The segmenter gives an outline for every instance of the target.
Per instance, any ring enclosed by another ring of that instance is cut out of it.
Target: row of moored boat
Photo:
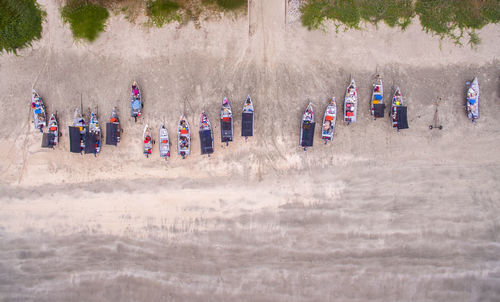
[[[69,127],[70,145],[70,151],[74,153],[98,154],[101,150],[102,132],[97,116],[97,112],[90,112],[88,122],[86,122],[80,109],[76,108],[74,114],[73,125]],[[35,128],[43,132],[43,128],[47,126],[47,132],[43,134],[42,147],[53,147],[59,144],[59,129],[56,113],[52,114],[47,122],[45,106],[42,99],[36,91],[32,90],[31,106],[33,110]],[[392,127],[399,130],[408,128],[407,107],[404,101],[399,87],[394,87],[390,111],[391,113]],[[301,120],[300,139],[300,146],[304,148],[312,147],[314,140],[315,118],[312,101],[307,106]],[[221,142],[228,144],[232,141],[234,132],[233,113],[229,100],[225,98],[222,102],[220,114]],[[348,124],[356,122],[358,102],[358,94],[355,82],[352,78],[345,93],[344,104],[343,121]],[[180,118],[176,131],[177,135],[177,153],[184,158],[191,154],[191,128],[184,114]],[[331,98],[325,110],[321,132],[321,137],[326,143],[334,138],[337,115],[337,106],[335,97]],[[199,133],[201,149],[201,154],[212,154],[214,150],[212,125],[207,114],[203,112],[200,118]],[[475,122],[479,117],[479,84],[476,76],[472,82],[467,82],[466,108],[468,118]],[[378,75],[373,86],[370,105],[371,114],[376,118],[383,118],[386,107],[384,100],[384,89],[382,80]],[[244,102],[242,112],[242,124],[241,135],[246,138],[253,136],[254,120],[254,108],[252,100],[249,95]],[[106,125],[106,145],[116,145],[120,142],[121,127],[116,108],[114,108]],[[144,104],[139,86],[135,81],[131,86],[130,101],[130,115],[136,121],[141,115]],[[170,141],[169,134],[164,121],[160,127],[158,135],[160,157],[165,158],[170,157]],[[143,147],[144,153],[147,157],[152,153],[154,142],[152,129],[146,124],[143,133]]]

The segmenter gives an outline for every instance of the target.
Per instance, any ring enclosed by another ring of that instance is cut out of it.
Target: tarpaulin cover
[[[138,110],[142,108],[142,105],[140,101],[136,99],[132,101],[131,104],[131,108],[135,110]]]
[[[386,107],[385,104],[374,104],[374,116],[377,117],[382,118],[384,117],[385,107]]]
[[[382,100],[383,96],[378,94],[376,94],[375,96],[374,94],[374,99],[377,100]]]
[[[253,136],[253,121],[254,123],[253,113],[242,113],[242,136],[246,137],[251,136]]]
[[[405,129],[409,128],[408,124],[407,115],[407,108],[406,106],[402,106],[397,108],[397,128],[400,129]]]
[[[303,124],[303,127],[301,141],[301,146],[304,147],[309,147],[313,146],[315,124],[315,122],[311,123],[310,123],[308,122]]]
[[[44,133],[43,136],[42,140],[42,144],[41,147],[48,148],[50,148],[54,146],[55,135],[52,133]]]
[[[210,154],[214,152],[213,146],[213,142],[211,130],[200,130],[199,132],[201,144],[201,154]]]
[[[81,137],[80,128],[78,127],[74,127],[70,126],[69,128],[70,146],[70,152],[75,153],[81,153]]]
[[[107,123],[106,126],[106,144],[109,145],[114,145],[116,146],[118,142],[118,130],[119,132],[118,126],[120,125],[113,123]]]
[[[87,133],[86,137],[85,146],[85,153],[88,154],[92,154],[96,152],[96,144],[97,142],[95,134]]]
[[[232,141],[233,139],[232,127],[231,122],[225,122],[221,121],[221,141],[223,142]]]

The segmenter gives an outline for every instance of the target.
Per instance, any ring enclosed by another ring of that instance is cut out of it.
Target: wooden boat
[[[333,141],[335,128],[337,110],[335,97],[332,97],[325,111],[322,128],[322,138],[325,142],[326,145],[328,141]]]

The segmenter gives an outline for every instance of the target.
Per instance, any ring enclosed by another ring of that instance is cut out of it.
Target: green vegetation
[[[15,53],[20,49],[31,45],[32,42],[41,38],[42,27],[42,23],[46,14],[39,6],[35,0],[0,0],[0,52],[6,51]]]
[[[427,31],[443,37],[449,37],[459,44],[465,30],[469,32],[469,44],[475,45],[481,41],[474,31],[489,23],[496,23],[500,21],[500,0],[494,0],[403,0],[306,0],[301,9],[302,13],[302,24],[309,29],[319,29],[325,20],[332,20],[337,26],[358,29],[361,20],[376,24],[381,21],[392,27],[397,26],[404,30],[410,23],[415,14],[419,16],[422,27]]]
[[[310,29],[318,29],[326,19],[333,20],[338,26],[342,25],[348,28],[358,29],[361,20],[377,24],[380,20],[392,27],[398,26],[404,29],[409,25],[414,14],[412,4],[412,0],[338,0],[334,1],[328,0],[306,0],[306,4],[302,6],[302,23]]]
[[[475,45],[481,41],[474,30],[479,29],[489,23],[496,23],[500,21],[500,2],[497,0],[456,0],[452,1],[446,0],[418,0],[415,5],[415,9],[420,18],[421,25],[427,32],[431,32],[442,37],[449,37],[459,44],[465,30],[469,30],[469,44]]]
[[[108,10],[102,6],[95,4],[89,3],[83,0],[68,0],[67,4],[61,9],[61,15],[64,21],[65,22],[69,23],[74,36],[77,39],[85,39],[89,41],[94,41],[105,28],[105,23],[109,15]]]
[[[227,10],[232,10],[240,8],[246,5],[247,4],[247,0],[215,0],[216,4],[221,8]]]
[[[147,3],[147,13],[151,20],[153,24],[157,26],[157,27],[161,27],[165,24],[174,21],[181,21],[181,17],[179,13],[180,5],[176,2],[168,0],[154,0],[156,1],[149,0]]]

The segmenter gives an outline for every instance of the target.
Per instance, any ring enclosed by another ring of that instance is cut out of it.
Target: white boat
[[[375,118],[383,118],[384,116],[385,109],[385,105],[383,101],[383,85],[381,77],[377,74],[376,82],[373,86],[372,92],[371,103],[371,116],[372,114]]]
[[[407,108],[404,103],[403,100],[401,91],[399,87],[395,87],[395,89],[392,100],[391,110],[392,124],[393,128],[397,128],[399,132],[399,130],[408,128],[407,113]]]
[[[311,101],[307,106],[302,117],[301,123],[300,138],[300,146],[304,148],[304,151],[306,151],[308,147],[313,147],[314,133],[315,124],[314,117],[314,113]]]
[[[42,143],[42,147],[47,148],[52,148],[58,145],[59,131],[59,129],[56,114],[52,114],[50,118],[49,117],[48,128],[48,132],[43,134]]]
[[[101,145],[101,140],[102,136],[101,129],[100,125],[98,121],[97,114],[93,112],[91,112],[89,121],[88,126],[88,139],[90,143],[91,144],[87,144],[86,149],[87,147],[86,153],[91,153],[96,154],[100,153]]]
[[[210,155],[214,152],[213,139],[213,134],[211,124],[208,118],[208,116],[204,111],[201,116],[200,123],[200,128],[199,132],[200,138],[201,153],[202,155],[206,154]]]
[[[78,108],[76,108],[74,113],[73,126],[69,126],[70,146],[70,152],[75,153],[80,153],[85,150],[86,145],[87,127],[85,121],[80,112]]]
[[[134,81],[131,87],[130,99],[131,113],[131,117],[133,117],[136,123],[138,117],[140,117],[142,113],[143,104],[141,91],[136,81]]]
[[[160,127],[159,134],[159,142],[160,140],[159,146],[160,156],[161,158],[165,158],[166,161],[169,156],[170,158],[170,144],[168,131],[166,127],[165,128],[165,123],[162,123]]]
[[[146,123],[143,133],[143,152],[146,157],[150,157],[148,156],[151,155],[154,141],[153,141],[152,137],[151,130],[147,124]]]
[[[325,142],[325,144],[329,141],[333,141],[336,121],[336,118],[337,110],[335,97],[332,97],[325,111],[322,128],[322,138]]]
[[[33,89],[32,90],[31,103],[31,107],[33,111],[33,116],[34,120],[33,121],[35,129],[39,129],[41,131],[39,132],[43,132],[43,127],[46,127],[47,123],[46,118],[46,113],[44,104],[42,99],[37,92]]]
[[[246,140],[249,136],[253,136],[254,113],[254,108],[253,103],[250,97],[250,95],[248,95],[243,107],[242,116],[242,135]]]
[[[231,108],[229,100],[225,97],[222,103],[220,116],[221,132],[221,142],[226,143],[227,146],[230,141],[233,141],[233,117]]]
[[[189,124],[183,113],[180,119],[178,126],[177,136],[178,140],[178,154],[184,159],[188,154],[189,156],[191,148],[190,135],[190,128]]]
[[[348,123],[348,124],[356,122],[357,109],[357,105],[358,97],[356,85],[354,79],[351,79],[349,86],[347,88],[345,96],[344,105],[344,121]]]
[[[467,97],[467,102],[466,106],[467,110],[467,114],[468,118],[472,120],[472,122],[475,122],[480,117],[479,110],[479,105],[480,91],[477,77],[476,76],[472,82],[472,83],[468,82]]]

